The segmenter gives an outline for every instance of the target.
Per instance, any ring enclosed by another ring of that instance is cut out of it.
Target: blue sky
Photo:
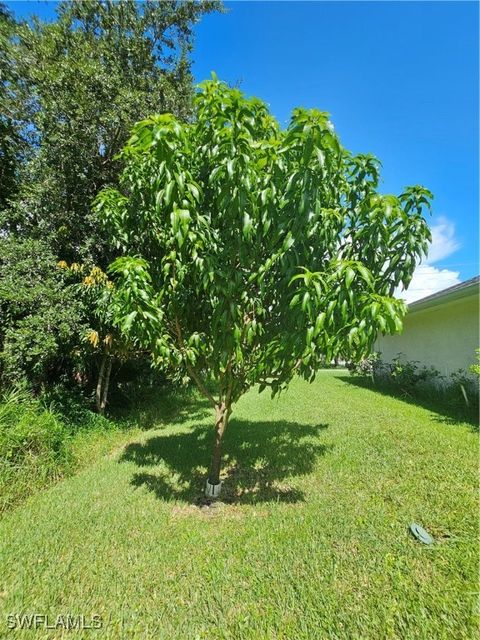
[[[431,219],[434,240],[428,261],[419,268],[409,290],[408,299],[415,299],[478,274],[478,206],[479,202],[478,159],[478,100],[479,92],[478,45],[478,4],[474,2],[386,2],[227,2],[228,14],[207,16],[197,25],[193,69],[196,80],[205,79],[214,70],[220,78],[239,85],[248,94],[259,96],[268,103],[274,115],[285,125],[294,106],[316,107],[329,112],[344,145],[355,152],[373,152],[383,163],[382,191],[399,193],[405,185],[419,183],[434,191],[434,213]],[[8,2],[17,16],[33,13],[51,19],[55,3],[37,2]]]

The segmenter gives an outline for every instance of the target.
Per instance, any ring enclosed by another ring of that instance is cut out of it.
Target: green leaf
[[[127,333],[129,332],[135,319],[137,315],[137,311],[133,311],[128,314],[124,320],[123,324],[123,328],[122,326],[124,332]]]
[[[290,232],[289,232],[283,244],[283,247],[282,247],[285,252],[287,251],[293,246],[295,241]]]
[[[347,288],[351,288],[350,287],[355,277],[355,272],[351,267],[347,267],[346,272],[345,283]]]
[[[189,183],[188,187],[194,198],[198,203],[200,200],[200,192],[196,185],[192,184],[194,183]]]
[[[173,190],[175,186],[175,182],[173,180],[166,184],[165,191],[164,200],[166,205],[169,206],[172,202],[172,200]]]
[[[396,313],[393,305],[389,300],[385,300],[384,302],[384,306],[387,311],[389,316],[392,320],[396,317]]]
[[[300,300],[300,294],[295,294],[292,298],[289,305],[291,309],[292,308],[293,308],[299,304]]]
[[[380,310],[380,304],[377,302],[373,302],[370,308],[372,318],[374,319],[377,317]]]
[[[318,335],[323,328],[325,323],[326,316],[326,312],[322,312],[317,316],[315,324],[315,336],[319,336]]]
[[[364,280],[369,286],[372,282],[372,277],[370,271],[364,266],[360,264],[357,264],[357,269],[361,276]]]
[[[301,304],[302,311],[306,311],[307,307],[309,306],[310,298],[311,297],[309,292],[307,291],[306,291],[303,296],[302,305]]]
[[[325,154],[323,150],[321,148],[317,147],[316,150],[317,159],[320,166],[322,169],[325,163]]]
[[[311,345],[314,334],[314,327],[311,326],[307,328],[306,341],[307,346],[309,346]]]
[[[358,328],[356,327],[352,327],[349,332],[348,335],[348,342],[350,346],[352,346],[354,338],[357,336],[358,332]]]
[[[243,234],[246,239],[250,236],[253,227],[251,218],[247,212],[244,213],[243,222]]]
[[[179,193],[179,194],[183,194],[185,189],[185,182],[184,177],[182,173],[178,173],[180,174],[176,174],[175,178],[178,185]]]

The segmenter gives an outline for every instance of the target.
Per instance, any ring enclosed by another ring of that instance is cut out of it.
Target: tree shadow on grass
[[[304,501],[304,492],[288,484],[289,478],[310,473],[314,468],[317,458],[327,452],[330,447],[318,443],[317,436],[327,425],[304,425],[286,421],[266,422],[255,422],[232,419],[225,435],[223,449],[222,502],[249,504],[270,501],[292,502]],[[135,472],[131,481],[134,486],[145,486],[161,500],[178,500],[200,504],[212,448],[214,431],[211,424],[202,424],[191,431],[149,438],[145,443],[131,443],[126,448],[119,462],[130,461],[146,470]]]
[[[431,416],[433,421],[449,425],[455,425],[466,423],[476,432],[479,428],[478,412],[475,406],[467,407],[461,398],[453,402],[451,397],[446,396],[445,398],[424,395],[420,392],[414,396],[407,394],[396,387],[380,382],[374,384],[370,378],[366,378],[359,376],[339,377],[344,383],[358,387],[368,389],[382,395],[396,398],[404,402],[424,408],[432,412]]]
[[[186,422],[193,422],[201,420],[211,415],[212,409],[207,399],[199,396],[192,388],[164,389],[159,393],[156,389],[152,390],[152,397],[143,397],[138,399],[134,406],[122,411],[116,412],[118,418],[129,426],[134,425],[146,430],[170,424],[182,424]]]

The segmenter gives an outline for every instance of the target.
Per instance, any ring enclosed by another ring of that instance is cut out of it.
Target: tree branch
[[[186,367],[188,372],[190,376],[194,381],[201,392],[210,402],[215,409],[218,404],[212,394],[209,392],[197,371],[188,361],[186,354],[186,350],[181,330],[180,324],[177,317],[175,315],[175,326],[180,348],[184,352],[185,356]]]

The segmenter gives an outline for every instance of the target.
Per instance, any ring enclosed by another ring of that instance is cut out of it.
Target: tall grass
[[[54,400],[47,402],[33,397],[26,389],[14,388],[4,392],[0,397],[0,513],[11,508],[33,493],[72,473],[95,457],[92,450],[97,454],[108,448],[121,430],[122,425],[97,415],[79,405],[62,406]]]

